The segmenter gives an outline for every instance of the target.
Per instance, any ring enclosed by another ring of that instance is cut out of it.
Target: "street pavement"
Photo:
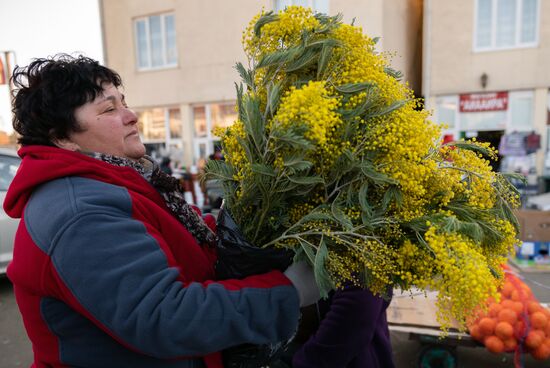
[[[25,332],[24,328],[15,300],[11,284],[5,276],[0,276],[0,368],[25,367],[29,367],[32,362],[32,349]]]
[[[32,350],[24,330],[23,324],[16,305],[11,284],[7,278],[0,276],[0,368],[29,367],[32,361]],[[459,368],[501,368],[514,367],[512,354],[493,355],[481,347],[464,347],[460,346],[455,350]],[[409,339],[409,334],[392,332],[391,336],[394,353],[396,368],[416,368],[419,355],[423,348],[419,341]],[[525,278],[524,280],[532,289],[541,302],[550,302],[550,273],[534,273],[530,274],[522,274]],[[525,368],[550,368],[550,360],[543,362],[536,361],[529,356],[523,362]]]

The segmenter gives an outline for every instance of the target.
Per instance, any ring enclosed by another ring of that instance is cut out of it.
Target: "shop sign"
[[[508,107],[508,92],[496,92],[492,93],[464,94],[460,94],[459,108],[460,112],[475,112],[498,111],[505,111]]]

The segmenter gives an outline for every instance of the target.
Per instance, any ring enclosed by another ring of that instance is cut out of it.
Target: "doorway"
[[[490,144],[494,148],[498,150],[499,145],[502,137],[505,133],[505,130],[494,130],[496,131],[491,131],[463,132],[460,137],[465,137],[469,138],[472,137],[476,137],[476,140],[480,142],[486,142]],[[491,166],[495,172],[499,171],[501,158],[500,153],[495,161],[489,157],[484,157],[489,160]]]

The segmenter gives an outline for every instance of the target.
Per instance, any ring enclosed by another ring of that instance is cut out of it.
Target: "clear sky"
[[[50,56],[60,52],[71,53],[80,53],[103,62],[101,27],[99,12],[99,0],[0,0],[0,52],[9,50],[15,52],[16,64],[23,66],[28,64],[33,58]],[[0,85],[0,129],[9,133],[12,131],[9,93],[7,85]]]

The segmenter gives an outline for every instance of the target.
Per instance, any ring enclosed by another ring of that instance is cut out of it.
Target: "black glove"
[[[218,259],[215,266],[216,274],[218,279],[242,278],[253,275],[265,273],[277,269],[283,271],[292,263],[293,251],[287,249],[265,248],[260,248],[251,244],[245,239],[238,226],[233,219],[227,208],[222,208],[218,214],[217,223],[217,233],[218,237],[217,248],[217,253]]]
[[[222,353],[223,366],[226,368],[256,368],[268,366],[272,362],[278,360],[286,347],[286,343],[280,343],[276,344],[266,344],[262,345],[244,344],[223,350]]]

